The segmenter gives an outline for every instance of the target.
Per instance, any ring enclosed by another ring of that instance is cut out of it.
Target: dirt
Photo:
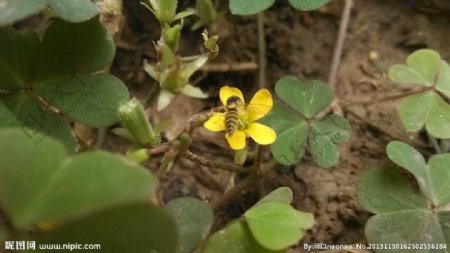
[[[261,196],[280,186],[289,186],[294,192],[294,206],[300,210],[312,212],[315,218],[315,225],[305,236],[298,246],[292,248],[290,252],[302,252],[303,243],[353,244],[365,242],[364,226],[370,215],[359,206],[356,197],[356,187],[358,180],[364,172],[371,168],[391,165],[385,154],[385,146],[392,138],[406,141],[425,152],[433,151],[424,135],[405,133],[395,110],[399,101],[382,102],[371,105],[348,105],[354,102],[372,100],[408,91],[410,87],[398,87],[388,80],[386,73],[390,65],[403,62],[408,54],[417,49],[427,47],[438,51],[444,59],[450,60],[450,7],[447,1],[355,0],[338,75],[335,96],[343,107],[343,113],[351,123],[352,128],[351,137],[348,143],[340,145],[340,163],[328,170],[318,168],[307,155],[301,163],[291,167],[275,166],[259,183],[243,192],[241,196],[218,214],[214,230],[219,229],[232,219],[238,217]],[[279,1],[269,10],[264,13],[268,63],[266,75],[269,88],[273,90],[275,82],[284,75],[293,74],[304,80],[320,79],[327,81],[343,3],[336,0],[319,10],[306,13],[295,10],[284,1]],[[119,76],[129,87],[133,96],[143,99],[148,96],[155,84],[143,71],[141,66],[143,59],[155,60],[153,44],[159,37],[157,23],[150,13],[134,1],[125,1],[126,21],[113,67],[113,73]],[[193,196],[209,202],[219,199],[232,181],[240,181],[230,173],[198,166],[180,157],[170,172],[161,178],[160,199],[165,203],[176,197]],[[225,84],[237,86],[249,95],[257,90],[256,69],[220,71],[204,71],[195,76],[196,84],[211,95],[210,99],[200,101],[188,98],[179,98],[176,104],[167,110],[159,119],[172,116],[177,112],[176,126],[182,130],[184,121],[191,114],[217,105],[218,89]],[[218,26],[220,54],[212,63],[228,66],[257,62],[256,18],[232,16],[227,12]],[[196,131],[190,150],[215,161],[232,162],[233,156],[222,137],[200,128]],[[181,54],[196,54],[201,47],[201,31],[191,31],[187,28],[183,32]],[[108,133],[104,147],[123,152],[129,144],[125,141]],[[161,154],[155,156],[148,166],[152,171],[156,171]],[[264,157],[265,162],[271,160],[267,152]],[[190,1],[181,1],[187,6]]]

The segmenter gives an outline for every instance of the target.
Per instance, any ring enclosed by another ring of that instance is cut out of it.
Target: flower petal
[[[271,93],[266,89],[261,89],[255,94],[250,102],[247,107],[248,120],[251,122],[255,121],[260,118],[269,113],[273,105],[273,102]]]
[[[211,131],[215,132],[224,131],[225,129],[225,117],[224,113],[220,113],[216,112],[202,125],[206,128]]]
[[[230,137],[227,133],[226,136],[225,136],[228,141],[229,144],[232,149],[237,150],[243,149],[246,145],[246,135],[244,131],[240,130],[236,130]]]
[[[271,128],[262,124],[258,123],[255,122],[250,124],[248,130],[247,128],[247,132],[252,139],[259,144],[264,145],[266,145],[274,143],[276,139],[276,132]]]
[[[229,97],[233,96],[237,96],[241,98],[244,103],[244,100],[242,92],[237,88],[227,86],[223,86],[220,90],[219,94],[220,96],[221,102],[222,100],[223,105],[226,105],[226,103]]]

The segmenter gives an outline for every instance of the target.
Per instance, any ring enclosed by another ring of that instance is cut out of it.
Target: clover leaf
[[[82,22],[90,19],[99,13],[99,9],[91,0],[66,0],[62,1],[58,0],[5,0],[1,2],[0,11],[0,26],[8,25],[35,14],[49,6],[53,9],[60,18],[70,22]]]
[[[281,100],[275,103],[271,113],[260,121],[276,130],[277,134],[277,138],[271,149],[273,155],[278,162],[285,165],[295,164],[303,157],[307,146],[312,154],[315,161],[320,167],[327,168],[332,166],[337,163],[339,156],[338,148],[335,143],[345,142],[349,139],[350,126],[347,120],[341,116],[335,115],[326,116],[322,118],[315,117],[318,113],[330,105],[332,101],[332,93],[329,87],[325,84],[319,81],[312,81],[307,83],[303,83],[297,78],[293,76],[285,76],[276,83],[275,89],[276,93]]]
[[[274,4],[275,0],[230,0],[229,3],[229,7],[232,14],[239,15],[251,15],[256,14],[267,9]]]
[[[319,8],[328,3],[331,0],[289,0],[290,3],[294,8],[305,11],[314,10]]]
[[[389,168],[374,169],[367,172],[360,181],[357,188],[359,202],[365,208],[376,215],[370,218],[366,225],[365,232],[369,243],[420,244],[450,244],[450,225],[449,221],[450,213],[448,206],[450,202],[450,172],[447,167],[450,162],[450,154],[440,154],[431,157],[427,165],[421,154],[405,143],[394,141],[388,145],[387,150],[390,159],[397,164],[405,168],[414,175],[419,185],[420,191],[399,171]],[[445,249],[430,249],[422,249],[420,252],[446,252]],[[405,250],[398,249],[390,252],[401,252]],[[384,250],[375,250],[380,253]]]
[[[205,239],[213,222],[213,213],[206,203],[197,199],[190,197],[184,197],[182,198],[178,198],[171,201],[164,208],[174,217],[177,227],[179,241],[176,253],[190,253],[194,251],[198,243]]]
[[[406,61],[406,65],[398,64],[391,67],[389,71],[389,78],[396,83],[405,83],[427,87],[422,91],[417,94],[406,97],[401,103],[399,109],[400,118],[405,128],[409,131],[415,132],[419,130],[424,126],[427,131],[433,136],[437,138],[450,138],[450,105],[444,100],[444,96],[450,99],[450,66],[444,61],[443,61],[438,53],[432,50],[426,49],[422,49],[411,54]]]
[[[37,34],[31,31],[16,32],[12,29],[6,28],[0,29],[0,88],[7,92],[0,97],[3,102],[3,109],[7,108],[15,119],[8,122],[16,122],[15,126],[24,126],[31,129],[35,132],[43,132],[48,135],[62,140],[69,150],[75,150],[76,142],[70,130],[70,126],[51,107],[56,109],[76,121],[94,127],[105,127],[117,122],[117,110],[121,102],[128,100],[128,92],[124,84],[118,79],[108,74],[96,73],[112,61],[115,49],[112,39],[98,20],[94,19],[86,22],[74,24],[59,20],[52,22],[40,42]]]
[[[283,252],[290,246],[298,242],[302,237],[302,231],[311,228],[315,222],[312,214],[299,211],[295,209],[290,205],[293,198],[292,190],[286,187],[280,187],[267,195],[247,211],[244,215],[245,220],[238,220],[231,223],[225,228],[211,236],[206,242],[202,252],[204,253],[215,252],[215,253],[228,252],[244,253],[249,252],[267,253],[276,252]]]

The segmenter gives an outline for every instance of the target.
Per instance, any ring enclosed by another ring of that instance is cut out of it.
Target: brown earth
[[[390,164],[385,154],[385,146],[392,138],[406,141],[425,152],[433,152],[426,137],[421,134],[409,134],[404,131],[396,112],[397,100],[369,105],[348,105],[357,101],[368,101],[409,91],[408,87],[399,87],[392,84],[385,75],[391,64],[403,62],[408,54],[417,49],[427,47],[438,51],[444,59],[450,60],[450,1],[355,0],[343,52],[335,95],[343,107],[343,112],[352,125],[350,142],[340,145],[340,163],[328,170],[319,169],[307,155],[300,164],[289,167],[277,166],[263,177],[261,182],[243,192],[241,196],[225,209],[218,213],[215,229],[219,229],[231,219],[238,217],[261,196],[280,186],[288,186],[295,192],[294,207],[314,213],[315,225],[306,235],[297,248],[293,248],[291,252],[302,252],[303,243],[353,244],[365,242],[364,225],[370,215],[359,206],[355,193],[358,180],[365,171],[371,168]],[[306,80],[316,79],[327,80],[338,29],[343,2],[335,0],[318,11],[306,13],[295,10],[283,1],[279,1],[269,10],[265,12],[265,37],[267,44],[267,84],[272,91],[276,81],[284,75],[291,74]],[[143,71],[141,66],[143,59],[156,60],[153,44],[159,37],[158,25],[152,15],[134,1],[125,1],[126,22],[113,67],[113,73],[119,76],[129,87],[133,96],[144,99],[155,84]],[[209,202],[220,198],[228,186],[232,174],[198,166],[180,157],[171,172],[163,177],[160,192],[161,201],[165,203],[174,198],[182,196],[193,196]],[[237,86],[249,95],[257,90],[256,68],[218,72],[204,71],[195,76],[196,83],[212,97],[203,101],[182,97],[161,115],[151,117],[161,119],[172,116],[176,129],[171,129],[168,135],[174,135],[184,128],[185,120],[192,114],[217,105],[218,89],[225,84]],[[220,21],[215,32],[219,34],[220,55],[211,64],[226,66],[237,66],[241,63],[257,63],[257,33],[255,16],[243,17],[233,16],[227,13]],[[232,162],[233,156],[221,135],[216,135],[200,128],[196,132],[191,150],[215,161]],[[183,32],[183,39],[180,52],[184,55],[198,54],[202,42],[199,31],[191,32],[187,27]],[[104,147],[123,152],[129,146],[127,142],[108,133]],[[157,169],[160,156],[156,156],[148,166],[153,172]],[[264,157],[265,162],[271,159],[268,153]],[[190,1],[179,1],[188,6]]]

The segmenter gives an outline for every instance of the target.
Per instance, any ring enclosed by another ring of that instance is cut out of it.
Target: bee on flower
[[[216,112],[204,123],[204,127],[211,131],[216,132],[225,131],[225,136],[231,148],[235,150],[240,150],[246,148],[247,137],[251,137],[255,142],[261,145],[266,145],[274,143],[277,135],[273,129],[256,121],[270,112],[273,104],[271,93],[266,89],[262,89],[257,92],[248,104],[246,104],[242,93],[238,88],[225,86],[220,89],[220,98],[225,108],[225,112]]]

